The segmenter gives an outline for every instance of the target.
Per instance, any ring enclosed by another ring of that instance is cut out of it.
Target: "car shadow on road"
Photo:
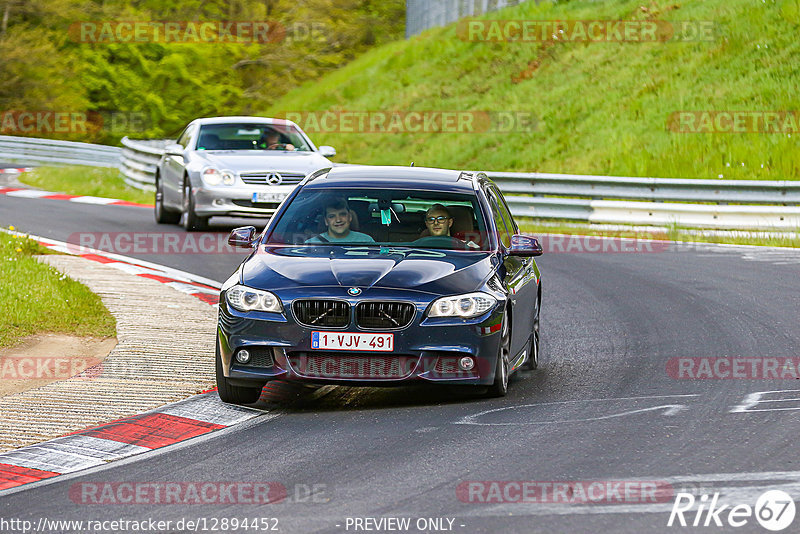
[[[257,404],[252,405],[257,408],[279,408],[290,411],[331,411],[379,409],[454,404],[479,403],[491,400],[485,396],[487,388],[475,386],[449,386],[437,384],[426,384],[386,387],[317,386],[297,382],[278,380],[267,383]],[[509,395],[513,395],[514,385],[523,386],[532,379],[540,381],[542,370],[525,372],[513,377]]]

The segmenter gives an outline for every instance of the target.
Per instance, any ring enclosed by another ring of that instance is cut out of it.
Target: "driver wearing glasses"
[[[453,224],[453,219],[449,211],[441,204],[438,203],[431,206],[426,212],[424,221],[431,236],[450,236],[450,229]]]

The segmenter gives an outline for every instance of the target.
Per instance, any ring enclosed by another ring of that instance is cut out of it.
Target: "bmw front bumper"
[[[292,304],[295,299],[309,299],[307,287],[276,292],[285,307],[283,313],[241,312],[228,306],[222,293],[220,301],[218,331],[218,342],[224,375],[238,386],[259,386],[272,379],[286,379],[320,383],[360,385],[396,385],[414,382],[429,382],[453,384],[489,385],[493,382],[500,340],[501,314],[499,304],[480,317],[472,319],[424,317],[424,313],[436,296],[407,290],[368,289],[357,298],[348,296],[344,287],[321,288],[312,298],[346,300],[352,310],[363,301],[382,301],[413,302],[416,311],[410,325],[399,329],[363,329],[356,325],[352,313],[349,325],[342,328],[312,327],[301,324],[296,320]],[[394,344],[392,352],[338,351],[312,349],[311,344],[313,331],[372,333],[393,333]],[[235,361],[234,354],[244,347],[252,355],[246,365]],[[460,367],[459,361],[466,356],[473,358],[474,367],[468,371]]]

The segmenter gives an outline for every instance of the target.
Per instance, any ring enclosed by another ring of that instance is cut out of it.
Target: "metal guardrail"
[[[705,228],[754,229],[800,229],[800,181],[710,180],[595,176],[536,173],[518,173],[486,172],[503,191],[514,216],[562,219],[595,223],[649,224],[660,226],[674,224],[682,226]]]
[[[486,172],[503,191],[512,213],[516,216],[602,223],[644,224],[663,226],[675,223],[684,226],[704,228],[755,229],[800,229],[800,181],[703,180],[575,175],[538,173]],[[155,169],[166,141],[135,141],[123,138],[122,168],[127,182],[134,186],[153,188]]]
[[[535,195],[550,195],[604,199],[631,199],[658,202],[666,201],[765,204],[800,204],[800,181],[712,180],[599,176],[538,173],[515,173],[487,172],[489,176],[507,193],[521,193]]]
[[[675,223],[682,226],[701,228],[800,230],[800,181],[710,180],[598,176],[537,173],[487,172],[503,191],[514,216],[600,223],[614,223],[663,226]],[[165,146],[170,140],[140,140],[122,139],[123,148],[64,141],[6,136],[0,136],[0,159],[19,159],[34,163],[51,163],[119,167],[127,184],[140,189],[153,190],[155,171]]]
[[[121,149],[116,147],[78,142],[11,136],[0,136],[0,159],[9,160],[17,160],[37,164],[56,164],[83,165],[101,167],[118,167],[120,163]]]
[[[174,140],[134,140],[124,137],[121,141],[123,148],[121,152],[121,170],[124,176],[124,181],[133,187],[145,190],[155,190],[155,174],[157,166],[163,154],[165,145]]]
[[[522,3],[527,0],[406,0],[406,39],[432,27],[446,25],[466,16],[476,16],[488,12]],[[542,0],[536,0],[537,4]]]

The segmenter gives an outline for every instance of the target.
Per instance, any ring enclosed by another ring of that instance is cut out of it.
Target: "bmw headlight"
[[[202,173],[202,178],[204,183],[209,186],[216,186],[221,184],[226,185],[233,185],[235,181],[235,176],[233,172],[225,170],[221,171],[212,167],[210,168],[206,168]]]
[[[433,302],[428,312],[428,317],[455,317],[470,318],[480,316],[492,308],[498,302],[495,298],[488,294],[479,292],[460,295],[444,297],[438,299]]]
[[[283,310],[281,303],[277,296],[270,292],[251,288],[241,285],[236,285],[226,291],[226,298],[229,305],[235,309],[244,312],[253,311],[278,312],[282,312]]]

